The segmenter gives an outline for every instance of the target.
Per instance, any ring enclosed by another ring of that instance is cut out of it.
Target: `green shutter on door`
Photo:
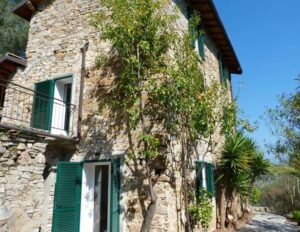
[[[80,220],[81,190],[82,168],[82,163],[72,162],[58,162],[57,176],[55,190],[54,202],[53,213],[52,232],[79,232]]]
[[[120,171],[121,159],[112,159],[111,164],[112,164],[111,177],[111,192],[110,211],[110,231],[113,232],[119,232],[120,230],[120,188],[121,182],[120,177],[121,179]]]
[[[35,84],[35,93],[33,101],[33,107],[31,123],[31,127],[35,128],[49,131],[51,130],[52,116],[53,101],[54,91],[54,80],[48,80],[46,81],[40,82]]]
[[[196,195],[198,196],[201,190],[202,188],[203,190],[203,182],[202,169],[201,171],[202,166],[202,162],[200,161],[196,161],[196,187],[197,188],[196,191]]]
[[[206,166],[206,179],[207,187],[207,191],[214,195],[215,191],[214,180],[214,168],[213,164],[209,163],[207,163]]]

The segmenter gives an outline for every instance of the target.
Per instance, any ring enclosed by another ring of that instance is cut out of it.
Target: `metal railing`
[[[75,109],[75,105],[69,103],[55,98],[44,93],[33,90],[14,83],[3,80],[0,80],[0,125],[10,125],[19,128],[26,128],[37,132],[41,131],[50,135],[73,136],[74,132],[73,128],[74,128],[73,122]]]

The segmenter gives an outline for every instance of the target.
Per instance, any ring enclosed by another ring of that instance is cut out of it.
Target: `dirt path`
[[[295,226],[297,225],[288,224],[284,223],[286,222],[286,218],[278,215],[275,215],[270,213],[262,212],[260,213],[256,213],[252,220],[246,227],[241,230],[241,232],[296,232],[300,231],[300,227]]]

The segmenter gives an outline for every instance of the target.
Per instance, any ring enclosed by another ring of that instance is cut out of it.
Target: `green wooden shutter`
[[[111,192],[110,211],[110,231],[113,232],[119,232],[120,230],[120,188],[121,182],[120,177],[121,179],[120,170],[121,160],[119,159],[112,159],[111,182]]]
[[[187,7],[187,12],[189,24],[189,34],[192,40],[191,43],[192,41],[192,47],[195,48],[196,42],[194,37],[196,36],[194,36],[195,32],[195,28],[191,26],[191,25],[190,21],[193,15],[193,9],[192,9],[189,7]]]
[[[199,55],[203,61],[205,58],[205,50],[204,46],[205,42],[205,36],[203,32],[200,32],[200,34],[198,38],[198,51]]]
[[[54,80],[48,80],[46,81],[40,82],[35,84],[35,93],[33,103],[33,108],[31,122],[31,127],[35,128],[49,131],[51,130],[52,116],[53,101],[54,89]]]
[[[202,162],[200,161],[196,161],[196,187],[197,188],[196,191],[196,195],[198,196],[200,192],[201,188],[202,190],[204,186],[203,185],[203,179],[201,167],[202,167]]]
[[[53,213],[52,232],[79,232],[80,224],[81,189],[82,169],[82,163],[70,162],[58,162],[57,176],[55,190],[54,204]]]
[[[229,78],[230,75],[228,70],[227,67],[223,67],[223,77],[224,75],[223,79],[223,83],[225,86],[226,88],[227,86],[227,80],[229,80],[230,76]]]
[[[213,194],[213,196],[215,192],[214,179],[214,168],[213,164],[209,163],[207,163],[206,166],[206,179],[207,187],[207,191]]]
[[[223,70],[224,72],[223,67],[223,62],[221,58],[219,58],[219,65],[220,79],[220,83],[223,84],[224,83],[223,79],[224,81],[224,74]]]

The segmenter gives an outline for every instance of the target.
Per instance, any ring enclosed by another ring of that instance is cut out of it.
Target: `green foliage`
[[[249,195],[249,191],[251,191],[253,187],[256,180],[263,175],[269,173],[270,166],[271,166],[269,161],[264,159],[263,154],[259,151],[255,142],[250,138],[246,137],[241,133],[239,132],[234,135],[226,138],[225,144],[223,150],[221,159],[218,165],[218,172],[219,174],[218,181],[224,181],[229,194],[235,191],[243,195]]]
[[[251,203],[252,205],[256,205],[260,200],[262,193],[257,187],[255,187],[252,189],[251,198]]]
[[[274,213],[279,214],[285,214],[289,213],[293,210],[300,208],[300,181],[297,177],[292,174],[282,173],[280,171],[268,175],[261,180],[257,184],[258,188],[262,191],[261,199],[259,204],[267,207]],[[277,165],[271,168],[277,171]]]
[[[209,85],[205,86],[201,68],[199,56],[191,45],[193,38],[204,32],[195,30],[201,19],[195,12],[189,23],[193,33],[179,33],[175,27],[178,16],[176,12],[171,12],[168,8],[169,1],[145,0],[130,1],[126,0],[102,0],[102,7],[99,12],[91,17],[91,24],[100,30],[101,39],[109,42],[111,49],[109,53],[100,54],[97,61],[106,74],[115,78],[111,88],[103,93],[102,89],[97,92],[106,96],[101,97],[100,109],[109,109],[111,118],[120,117],[130,133],[134,130],[139,140],[138,146],[131,146],[128,158],[136,159],[139,155],[146,158],[147,164],[161,154],[159,148],[162,140],[166,140],[168,134],[176,135],[183,147],[182,160],[188,161],[192,145],[200,140],[205,140],[208,145],[207,151],[213,151],[217,146],[217,141],[213,140],[214,135],[220,132],[229,136],[233,131],[236,124],[236,105],[217,81],[212,80]],[[201,205],[194,213],[201,214],[201,223],[206,229],[211,214],[210,201],[206,201],[207,195],[203,194],[204,199],[200,199]],[[187,203],[185,207],[187,213]],[[148,170],[152,168],[148,166]],[[187,173],[186,169],[183,173]]]
[[[286,163],[297,170],[300,170],[300,117],[299,119],[300,111],[300,79],[298,79],[298,86],[295,91],[289,94],[284,94],[279,97],[279,104],[272,109],[268,109],[268,120],[273,133],[278,139],[276,143],[270,147],[271,152],[277,155],[280,161]],[[300,174],[295,173],[295,174],[300,176]]]
[[[205,231],[207,231],[210,223],[212,219],[213,208],[212,199],[212,194],[207,191],[203,189],[202,189],[199,194],[197,204],[190,205],[188,209],[190,215],[193,223],[195,225],[200,224],[204,230]]]
[[[0,47],[0,56],[6,55],[4,53],[10,52],[19,55],[24,56],[25,46],[26,48],[27,38],[28,34],[29,24],[21,18],[15,15],[10,12],[11,9],[15,3],[12,1],[4,0],[0,0],[0,36],[1,40]]]
[[[163,8],[166,3],[162,1],[142,0],[137,1],[115,0],[106,0],[102,2],[103,9],[97,14],[92,17],[91,22],[93,25],[101,30],[101,39],[110,41],[113,50],[105,60],[101,55],[100,64],[106,60],[110,62],[118,63],[119,68],[114,70],[118,78],[109,96],[109,106],[125,113],[128,117],[131,127],[134,129],[140,121],[140,115],[144,109],[141,109],[142,100],[140,95],[150,88],[151,84],[158,76],[163,74],[164,70],[167,66],[166,57],[175,36],[174,29],[170,26],[176,15],[168,15],[163,12]],[[106,13],[108,8],[111,13]]]
[[[204,83],[198,55],[191,45],[191,39],[204,32],[194,30],[192,34],[179,35],[173,26],[177,16],[176,12],[166,13],[165,9],[167,2],[148,0],[131,1],[121,0],[106,0],[102,2],[103,9],[91,18],[91,23],[101,30],[101,38],[110,42],[112,46],[112,50],[109,56],[101,54],[97,63],[107,68],[116,62],[118,67],[113,70],[117,77],[112,88],[108,94],[107,107],[122,113],[129,121],[130,129],[135,129],[145,118],[152,118],[156,115],[164,124],[165,128],[173,133],[184,133],[190,142],[200,138],[208,138],[215,132],[217,127],[221,126],[223,133],[231,133],[236,123],[235,106],[226,95],[224,91],[216,81],[209,86],[204,87]],[[200,17],[194,13],[189,25],[194,28],[200,21]],[[144,134],[151,135],[150,128],[144,128]],[[212,141],[210,147],[217,146]]]
[[[139,137],[139,141],[144,143],[147,148],[142,153],[143,157],[152,158],[156,158],[159,154],[158,149],[159,143],[160,145],[159,139],[151,135],[145,134],[141,134]]]
[[[218,167],[220,175],[219,179],[225,179],[227,187],[229,191],[233,191],[234,189],[238,189],[245,190],[245,186],[248,186],[248,179],[247,173],[249,173],[251,169],[251,159],[256,149],[256,146],[252,140],[246,137],[241,133],[236,133],[235,135],[226,138],[225,144],[223,150],[221,159]]]
[[[251,182],[254,183],[259,177],[267,174],[270,173],[271,169],[271,164],[269,160],[264,159],[264,156],[262,152],[258,151],[257,151],[255,152],[254,152],[251,163]]]
[[[300,222],[300,211],[299,210],[295,210],[292,212],[293,218],[294,220],[298,222]]]

